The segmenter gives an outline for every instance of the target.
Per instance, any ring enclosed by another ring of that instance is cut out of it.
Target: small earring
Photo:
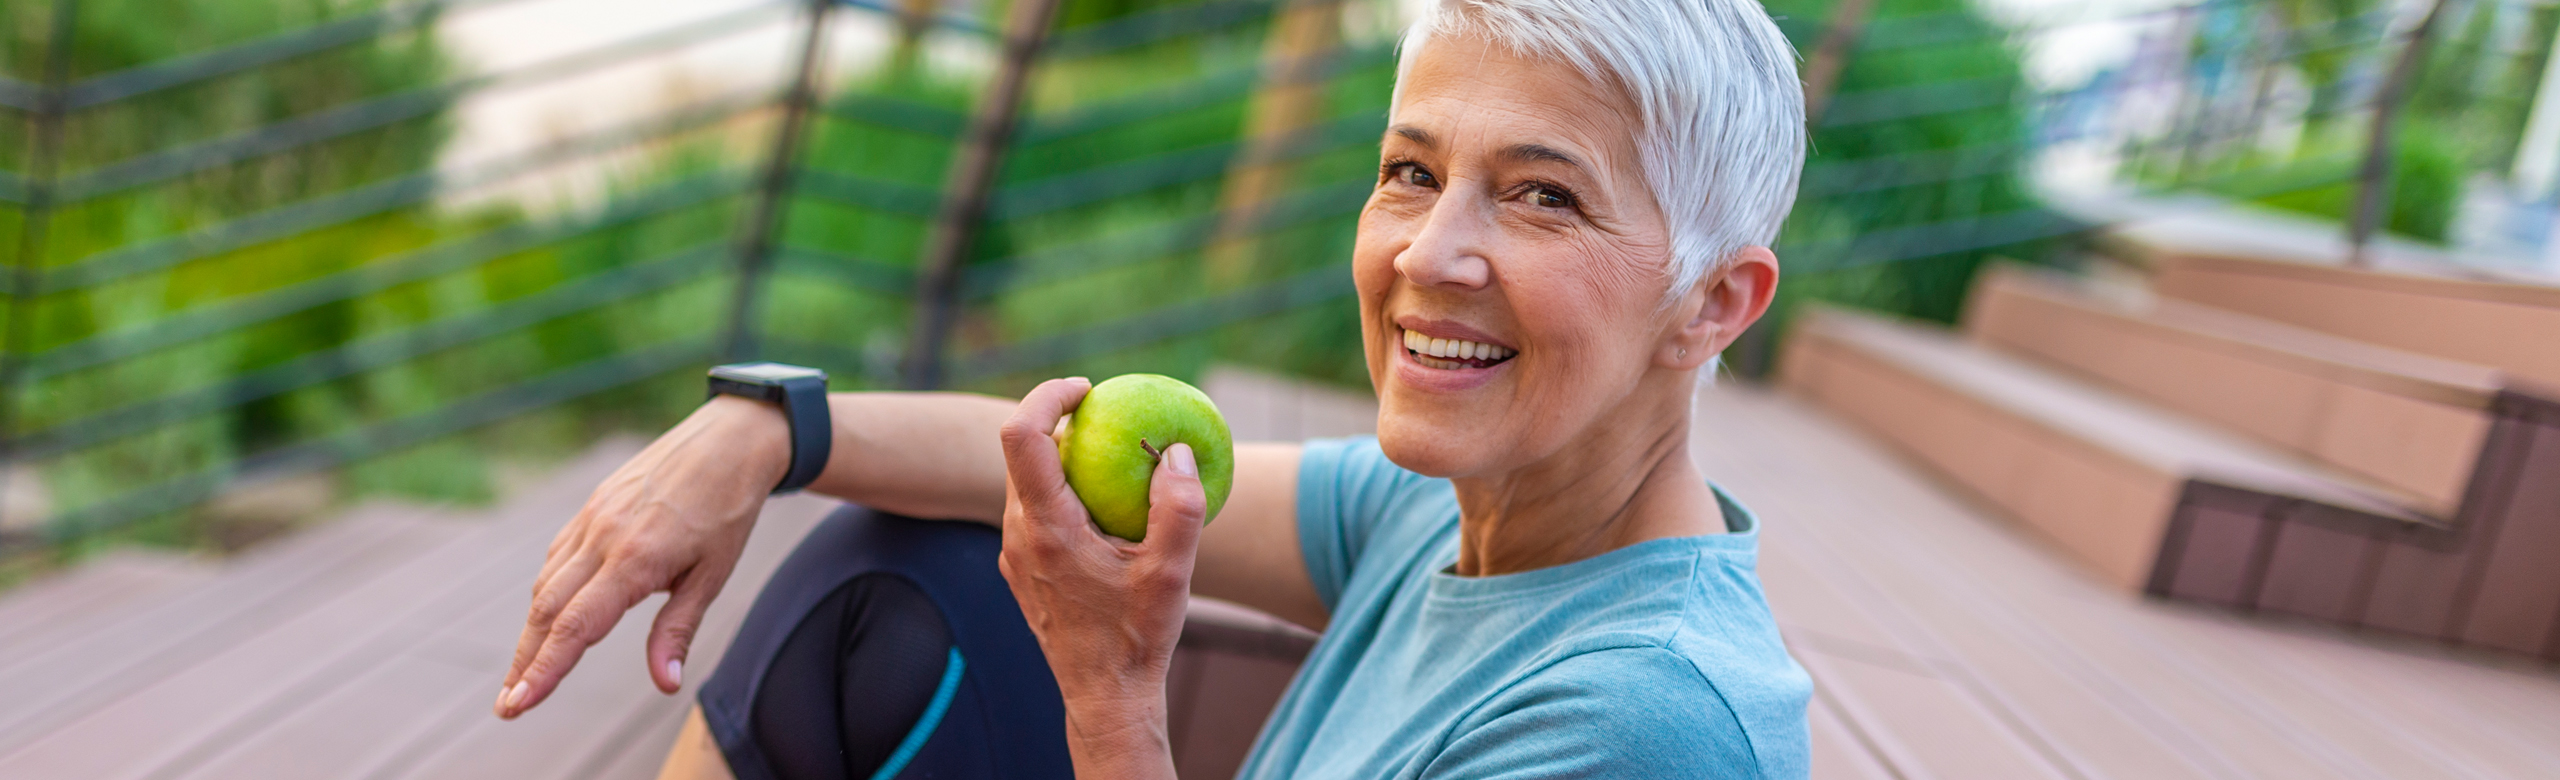
[[[1684,348],[1678,350],[1677,357],[1684,360],[1688,351]]]

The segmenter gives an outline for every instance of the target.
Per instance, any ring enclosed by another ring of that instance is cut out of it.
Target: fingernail
[[[521,680],[506,691],[501,705],[503,709],[512,711],[522,702],[529,690],[529,680]]]
[[[683,661],[677,658],[670,658],[665,665],[665,675],[668,681],[672,684],[680,686],[683,680],[682,673]]]
[[[1197,477],[1197,468],[1191,448],[1187,444],[1175,443],[1166,452],[1166,459],[1174,472],[1182,476]]]

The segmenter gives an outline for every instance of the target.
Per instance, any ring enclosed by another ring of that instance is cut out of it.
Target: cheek
[[[1585,386],[1621,384],[1647,366],[1657,326],[1647,317],[1660,293],[1660,283],[1654,274],[1627,270],[1627,264],[1602,257],[1581,256],[1570,262],[1515,270],[1516,289],[1539,290],[1539,294],[1511,296],[1518,319],[1542,347],[1545,359],[1537,362],[1550,381],[1540,383],[1559,392],[1581,393]]]

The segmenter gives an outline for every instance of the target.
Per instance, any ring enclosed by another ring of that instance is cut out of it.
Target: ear
[[[1773,252],[1765,247],[1751,246],[1737,251],[1722,269],[1694,286],[1673,309],[1681,318],[1668,333],[1655,358],[1657,365],[1682,370],[1697,369],[1718,354],[1764,314],[1773,299],[1780,269]]]

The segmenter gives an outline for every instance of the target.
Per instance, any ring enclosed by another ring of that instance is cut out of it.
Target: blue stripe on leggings
[[[890,758],[871,776],[870,780],[891,780],[911,762],[939,725],[957,691],[966,663],[955,646],[949,652],[945,673],[927,709],[916,724],[904,738]]]

